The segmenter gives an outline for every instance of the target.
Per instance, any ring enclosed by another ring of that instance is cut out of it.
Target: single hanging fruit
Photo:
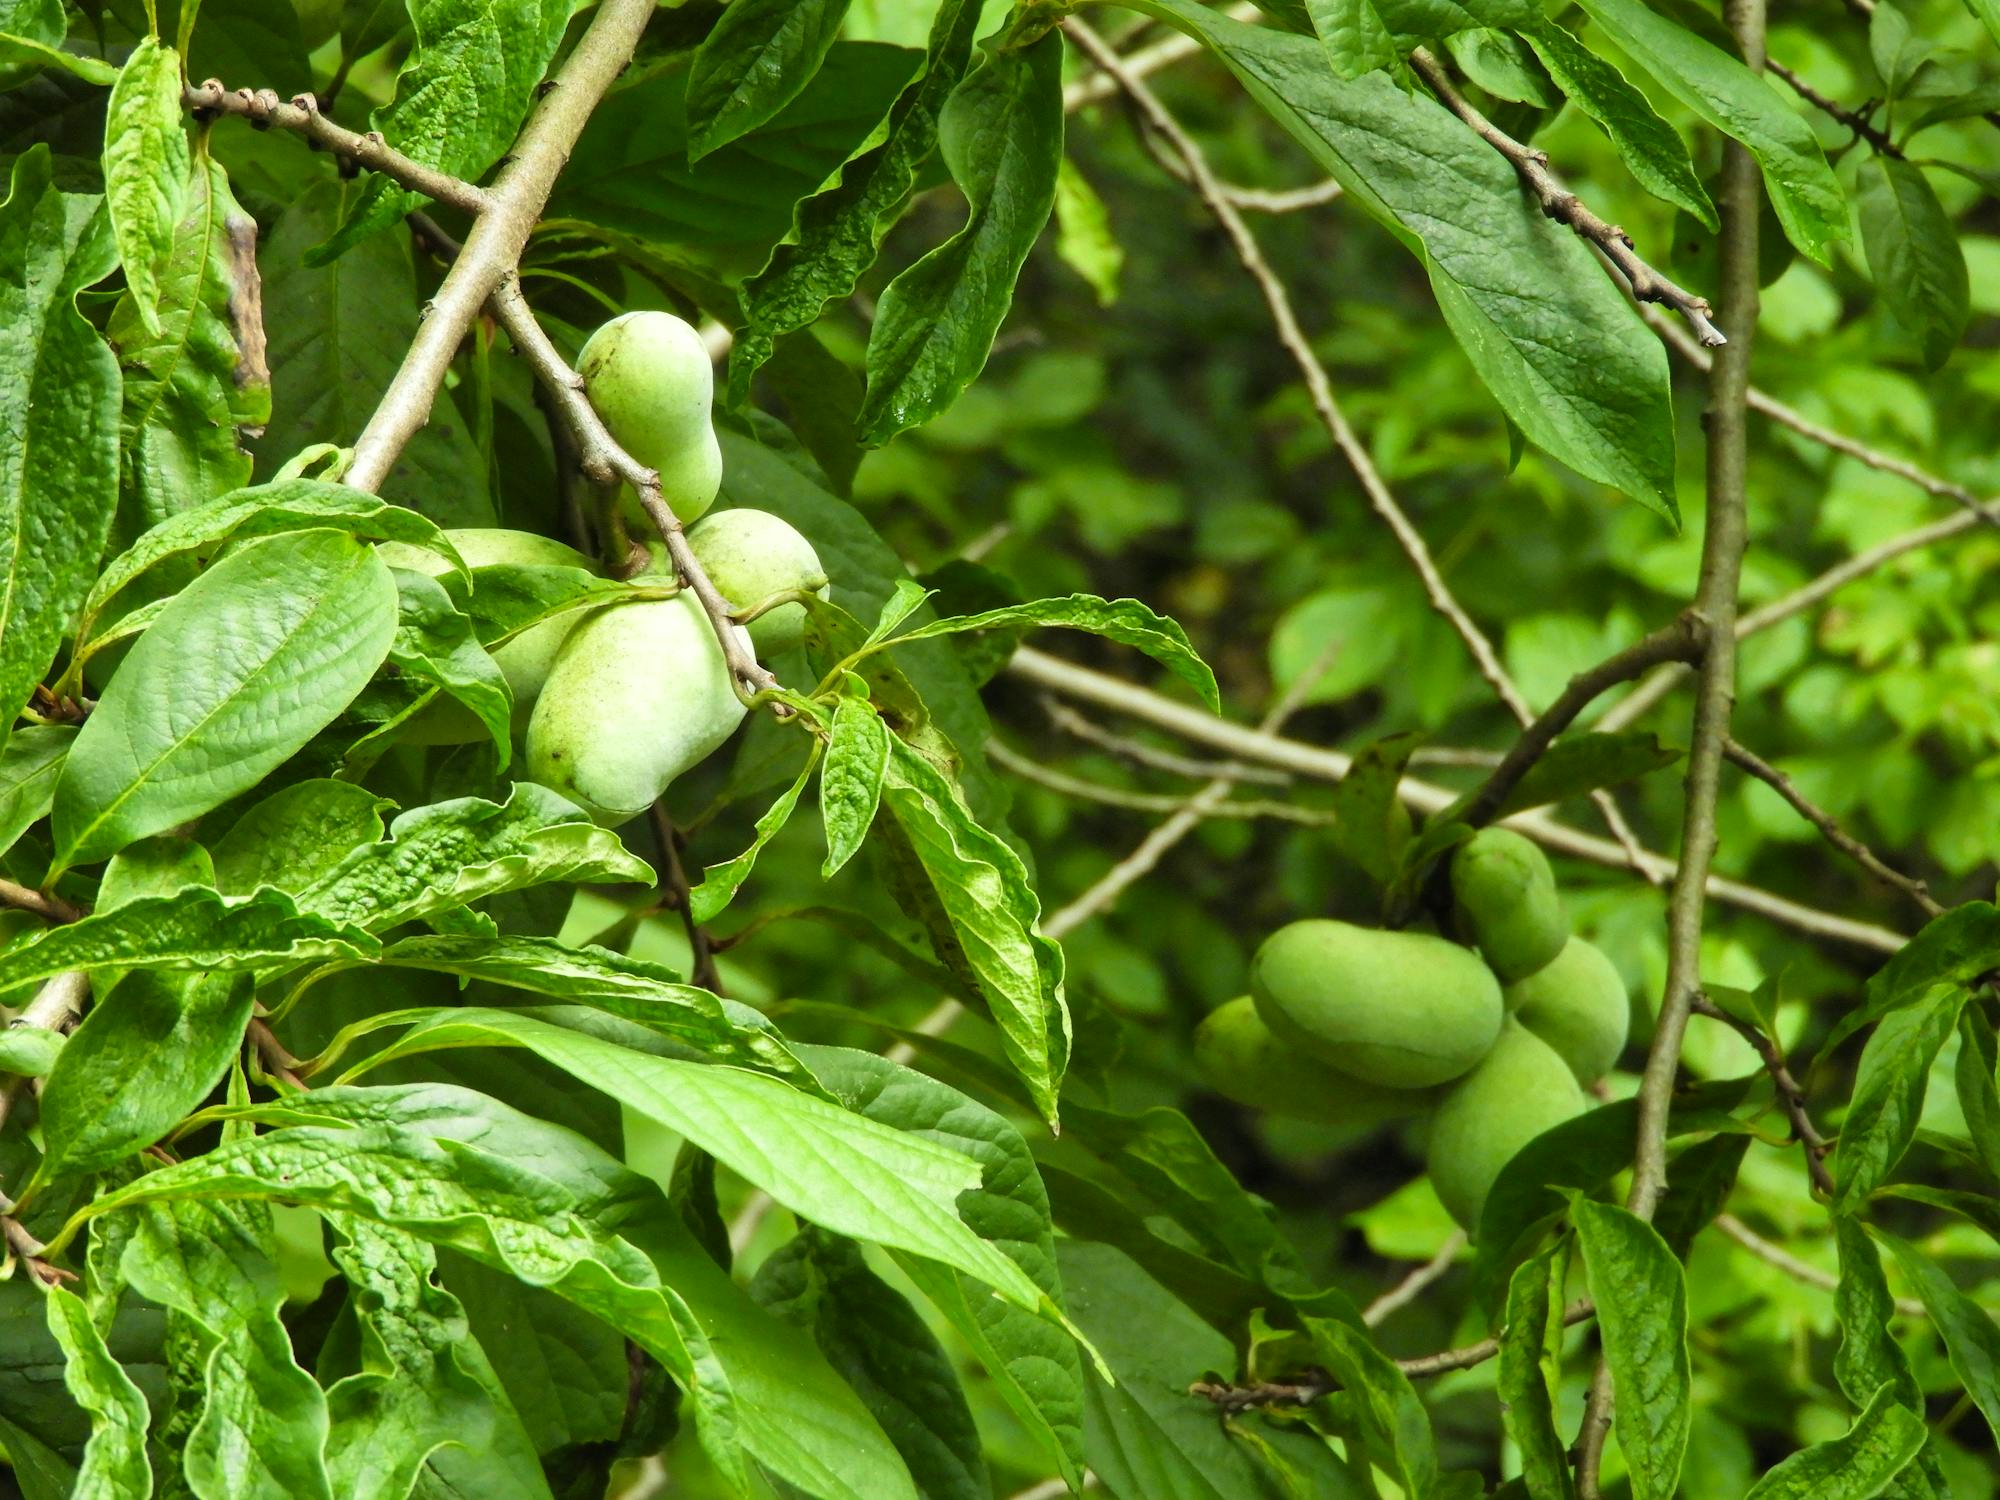
[[[723,465],[711,418],[713,371],[709,352],[697,331],[682,318],[659,310],[623,314],[600,327],[585,344],[577,361],[587,397],[615,440],[637,461],[659,473],[664,501],[684,525],[701,516],[716,499]]]
[[[1572,938],[1557,957],[1524,979],[1505,988],[1504,997],[1508,1008],[1521,1023],[1551,1046],[1571,1068],[1579,1083],[1589,1085],[1608,1073],[1625,1049],[1630,1023],[1630,1001],[1623,978],[1602,951],[1581,938]]]
[[[822,566],[810,542],[786,521],[768,512],[747,508],[734,508],[711,513],[687,531],[688,543],[710,580],[732,604],[745,609],[781,592],[812,587],[823,600],[831,595]],[[749,622],[746,628],[761,658],[795,647],[803,637],[807,616],[804,605],[790,602]]]
[[[1485,1060],[1443,1094],[1431,1119],[1426,1151],[1429,1174],[1439,1199],[1461,1227],[1476,1231],[1488,1195],[1507,1163],[1536,1137],[1583,1112],[1587,1102],[1568,1065],[1544,1041],[1510,1018]]]
[[[1555,958],[1571,935],[1551,867],[1540,849],[1522,835],[1505,828],[1485,828],[1457,849],[1450,862],[1450,883],[1454,898],[1454,919],[1460,938],[1477,947],[1503,983],[1511,983],[1530,974]]]

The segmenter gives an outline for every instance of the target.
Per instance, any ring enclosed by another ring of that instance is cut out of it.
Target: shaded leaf
[[[1687,1294],[1683,1268],[1652,1227],[1623,1209],[1578,1197],[1571,1199],[1571,1218],[1576,1227],[1616,1394],[1616,1432],[1629,1469],[1634,1500],[1669,1500],[1676,1492],[1689,1433],[1691,1376],[1687,1340]]]
[[[758,856],[769,842],[788,822],[804,790],[818,766],[819,742],[815,740],[812,752],[793,782],[756,821],[754,841],[744,852],[724,864],[708,867],[701,884],[689,892],[689,912],[696,924],[706,924],[725,910],[753,871]]]
[[[1570,1500],[1574,1492],[1567,1452],[1556,1427],[1555,1402],[1559,1393],[1563,1323],[1563,1291],[1560,1272],[1568,1263],[1562,1246],[1554,1246],[1523,1262],[1510,1281],[1499,1339],[1497,1388],[1506,1430],[1520,1450],[1525,1492],[1535,1500]]]
[[[850,0],[744,0],[728,8],[697,49],[687,79],[690,160],[696,160],[764,123],[799,95],[816,74],[839,33]]]
[[[1749,1492],[1745,1500],[1873,1500],[1909,1465],[1926,1443],[1927,1431],[1923,1418],[1899,1403],[1892,1387],[1886,1384],[1878,1390],[1848,1432],[1841,1437],[1823,1441],[1784,1460],[1767,1472]]]
[[[1955,1373],[1996,1436],[2000,1438],[2000,1327],[1983,1307],[1960,1290],[1942,1268],[1915,1246],[1882,1231],[1871,1231],[1890,1251],[1937,1328]]]
[[[1858,203],[1862,239],[1872,280],[1885,305],[1915,337],[1926,368],[1934,371],[1944,364],[1965,332],[1970,316],[1969,276],[1954,226],[1921,168],[1908,161],[1875,153],[1860,168]]]
[[[47,816],[53,805],[56,782],[76,731],[71,725],[27,725],[14,731],[0,750],[0,853],[11,847],[32,824]]]
[[[1834,1204],[1837,1211],[1859,1202],[1885,1182],[1912,1142],[1921,1117],[1931,1069],[1946,1039],[1952,1034],[1968,998],[1967,990],[1947,983],[1934,989],[1928,996],[1883,1018],[1864,1048],[1834,1161],[1836,1181]]]
[[[226,894],[245,896],[264,884],[294,894],[327,874],[356,848],[377,842],[382,836],[382,812],[394,804],[357,785],[328,778],[297,782],[252,805],[213,846],[216,888]]]

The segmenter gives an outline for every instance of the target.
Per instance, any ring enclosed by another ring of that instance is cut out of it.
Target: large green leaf
[[[1315,1362],[1331,1372],[1350,1396],[1358,1427],[1375,1463],[1392,1474],[1407,1495],[1438,1495],[1438,1453],[1429,1417],[1409,1378],[1374,1341],[1345,1295],[1336,1291],[1322,1299],[1303,1299],[1297,1304]],[[1325,1302],[1336,1315],[1320,1315],[1304,1310],[1316,1301]]]
[[[1837,1182],[1834,1201],[1837,1210],[1858,1204],[1886,1180],[1914,1139],[1920,1120],[1932,1065],[1955,1027],[1970,994],[1958,984],[1943,984],[1916,1003],[1893,1012],[1880,1022],[1863,1050],[1834,1165]]]
[[[1629,1470],[1634,1500],[1671,1500],[1677,1489],[1689,1434],[1691,1377],[1687,1338],[1687,1289],[1682,1266],[1651,1226],[1622,1208],[1573,1197],[1571,1213],[1578,1235],[1616,1396],[1616,1432]]]
[[[71,1500],[145,1500],[152,1492],[153,1478],[146,1458],[147,1402],[128,1374],[111,1355],[83,1300],[61,1287],[51,1287],[46,1293],[48,1327],[65,1355],[63,1378],[73,1397],[91,1416],[92,1428]]]
[[[466,797],[411,810],[393,820],[387,840],[357,848],[326,874],[298,891],[299,908],[377,931],[444,912],[488,896],[550,882],[599,880],[653,883],[652,869],[624,849],[614,834],[593,825],[582,811],[545,787],[517,782],[504,805]]]
[[[941,0],[932,24],[924,73],[898,100],[888,118],[886,140],[845,165],[838,184],[799,205],[792,237],[742,290],[749,326],[734,345],[729,367],[729,392],[733,402],[743,401],[756,370],[770,358],[777,338],[813,323],[828,300],[849,294],[874,260],[890,222],[915,183],[917,170],[936,143],[942,109],[967,65],[982,8],[975,0]]]
[[[374,114],[372,125],[411,159],[462,179],[477,180],[512,144],[563,37],[572,9],[571,0],[408,0],[416,43],[398,75],[395,100]],[[371,178],[340,230],[312,256],[321,263],[340,255],[362,239],[396,222],[423,199],[380,176]]]
[[[694,54],[686,85],[690,161],[698,159],[763,124],[801,93],[814,77],[836,40],[850,0],[742,0],[727,9]]]
[[[1927,370],[1940,369],[1963,336],[1970,316],[1969,276],[1955,228],[1923,171],[1910,161],[1876,153],[1860,166],[1858,201],[1862,240],[1872,278],[1884,304],[1915,337]]]
[[[128,56],[112,89],[106,116],[103,161],[107,205],[128,287],[144,328],[156,332],[160,326],[161,290],[158,265],[170,255],[190,180],[191,158],[183,122],[180,57],[173,48],[147,36]]]
[[[1579,239],[1532,208],[1507,161],[1427,95],[1407,95],[1382,72],[1344,83],[1328,69],[1322,49],[1310,39],[1239,23],[1188,0],[1133,0],[1134,5],[1199,37],[1229,67],[1253,98],[1368,210],[1423,260],[1444,316],[1475,368],[1525,436],[1567,465],[1674,518],[1674,443],[1665,353]]]
[[[1303,0],[1303,6],[1338,78],[1352,79],[1379,68],[1398,68],[1410,49],[1417,44],[1447,38],[1461,31],[1483,27],[1506,28],[1522,25],[1534,18],[1534,8],[1520,0]]]
[[[939,118],[943,159],[970,206],[968,221],[955,236],[897,275],[882,294],[871,331],[866,361],[868,385],[857,423],[865,440],[876,445],[945,411],[980,373],[1009,309],[1020,269],[1052,211],[1063,148],[1062,43],[1052,32],[1031,46],[995,52],[953,92]]]
[[[1888,1233],[1874,1231],[1878,1239],[1887,1246],[1938,1330],[1952,1365],[1973,1404],[1980,1410],[1996,1438],[2000,1438],[2000,1326],[1986,1309],[1961,1290],[1938,1264],[1915,1246]]]
[[[76,294],[107,275],[116,256],[99,200],[54,189],[50,154],[39,147],[14,161],[10,196],[0,212],[0,725],[9,726],[47,671],[91,582],[116,509],[120,380],[115,356],[75,308]]]
[[[326,875],[357,847],[375,844],[382,836],[382,812],[394,804],[353,783],[326,779],[312,779],[291,785],[250,806],[213,845],[215,886],[225,894],[246,895],[266,884],[293,894]]]
[[[133,517],[143,527],[248,484],[253,463],[239,441],[246,430],[261,430],[271,417],[270,378],[262,356],[264,334],[254,255],[257,225],[232,197],[226,174],[202,149],[198,152],[184,212],[158,270],[158,330],[149,332],[133,298],[115,308],[108,330],[125,371],[123,399],[123,481]]]
[[[1830,244],[1848,235],[1848,216],[1844,196],[1809,124],[1770,85],[1733,56],[1639,0],[1580,0],[1582,7],[1609,37],[1683,104],[1720,131],[1739,141],[1757,157],[1773,207],[1793,244],[1812,259],[1827,264]]]
[[[1926,1443],[1927,1431],[1923,1418],[1899,1403],[1894,1388],[1886,1383],[1879,1389],[1845,1435],[1818,1443],[1784,1460],[1767,1472],[1749,1492],[1745,1500],[1875,1500],[1913,1461]]]
[[[1070,1018],[1063,991],[1063,950],[1039,932],[1040,904],[1015,851],[975,820],[954,785],[936,766],[899,738],[893,744],[881,796],[921,868],[906,873],[905,888],[897,893],[927,925],[941,959],[983,998],[1000,1032],[1004,1052],[1025,1083],[1038,1111],[1050,1121],[1057,1116],[1057,1097],[1070,1052]]]
[[[42,1172],[50,1177],[101,1170],[160,1140],[209,1094],[239,1051],[253,1004],[252,987],[242,975],[225,971],[175,975],[141,971],[124,976],[95,1005],[61,1052],[45,1086],[41,1110],[46,1151]]]
[[[212,567],[171,602],[127,656],[79,734],[58,784],[53,816],[58,868],[100,860],[132,841],[199,816],[251,787],[302,747],[346,707],[382,663],[396,631],[396,596],[389,570],[372,549],[344,533],[325,529],[266,538],[239,549]]]

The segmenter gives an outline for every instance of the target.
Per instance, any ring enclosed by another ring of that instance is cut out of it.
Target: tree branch
[[[1549,168],[1547,153],[1519,142],[1501,130],[1458,92],[1441,62],[1421,46],[1410,54],[1411,67],[1424,79],[1443,104],[1513,165],[1538,200],[1543,212],[1598,249],[1622,273],[1635,300],[1671,306],[1685,318],[1702,345],[1712,347],[1726,343],[1725,336],[1712,320],[1709,301],[1678,286],[1638,255],[1627,232],[1600,217],[1574,193],[1564,187]]]
[[[1905,159],[1905,152],[1884,132],[1867,118],[1873,108],[1872,104],[1859,111],[1853,110],[1817,91],[1797,73],[1775,60],[1766,59],[1766,69],[1786,83],[1800,97],[1849,130],[1857,139],[1864,140],[1878,153],[1898,159]]]
[[[26,911],[54,922],[67,922],[75,920],[82,915],[81,910],[53,894],[38,891],[9,879],[0,878],[0,904]]]
[[[1839,1277],[1793,1255],[1782,1246],[1765,1239],[1732,1214],[1719,1213],[1712,1222],[1722,1234],[1753,1255],[1805,1284],[1827,1291],[1836,1291],[1839,1285]],[[1895,1298],[1894,1307],[1904,1316],[1919,1318],[1927,1316],[1923,1302],[1910,1298]]]
[[[547,88],[516,143],[508,163],[488,192],[488,207],[475,219],[465,247],[437,290],[408,353],[357,442],[345,482],[369,493],[378,490],[412,436],[427,423],[435,397],[463,338],[484,305],[514,271],[556,179],[594,109],[633,55],[656,0],[603,0],[589,26]]]
[[[1362,1322],[1369,1328],[1377,1327],[1401,1308],[1408,1305],[1449,1272],[1467,1242],[1465,1231],[1454,1231],[1430,1260],[1418,1266],[1394,1286],[1371,1301],[1362,1312]]]
[[[1824,1160],[1832,1147],[1810,1119],[1804,1091],[1789,1069],[1783,1053],[1776,1042],[1759,1027],[1719,1008],[1699,993],[1691,1001],[1691,1012],[1719,1021],[1739,1033],[1758,1054],[1775,1087],[1779,1101],[1805,1153],[1809,1174],[1816,1190],[1830,1199],[1835,1185]]]
[[[690,983],[716,994],[722,993],[712,940],[706,930],[695,921],[690,904],[691,885],[683,863],[681,837],[663,803],[656,801],[649,812],[661,853],[662,867],[661,904],[679,913],[691,950]]]
[[[1186,810],[1191,804],[1188,794],[1139,792],[1111,786],[1064,773],[1014,749],[996,738],[987,742],[988,757],[1000,768],[1064,796],[1139,812],[1171,814]],[[1301,807],[1281,800],[1226,800],[1204,807],[1204,817],[1249,820],[1264,818],[1315,827],[1331,827],[1336,821],[1335,815],[1325,810]]]
[[[277,127],[300,132],[314,145],[382,175],[437,202],[477,216],[493,205],[486,189],[418,162],[388,145],[379,132],[356,133],[337,124],[321,113],[319,101],[309,92],[285,101],[273,89],[227,89],[221,81],[211,78],[200,85],[185,87],[182,97],[185,108],[203,120],[227,115],[247,121],[259,129]]]

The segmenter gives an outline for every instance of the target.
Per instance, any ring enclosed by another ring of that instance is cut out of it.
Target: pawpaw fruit
[[[747,713],[734,690],[719,642],[691,591],[665,599],[641,600],[602,609],[578,626],[558,654],[532,714],[526,736],[527,775],[564,795],[606,826],[616,826],[644,812],[678,776],[722,746]]]
[[[1444,1083],[1470,1070],[1494,1043],[1504,1014],[1500,987],[1492,972],[1470,950],[1441,938],[1413,932],[1374,930],[1324,918],[1289,923],[1265,940],[1252,960],[1251,987],[1257,1010],[1272,1031],[1350,1076],[1391,1088],[1416,1089]]]
[[[1525,977],[1557,957],[1571,933],[1550,865],[1541,850],[1522,835],[1505,828],[1486,828],[1457,849],[1450,862],[1449,876],[1454,902],[1454,925],[1460,937],[1477,947],[1504,985]]]
[[[1462,1227],[1475,1232],[1488,1195],[1506,1164],[1535,1137],[1583,1112],[1587,1101],[1568,1065],[1547,1043],[1510,1017],[1488,1054],[1472,1071],[1443,1092],[1430,1119],[1426,1152],[1428,1172],[1439,1200]]]
[[[1211,1088],[1231,1100],[1281,1116],[1340,1126],[1369,1125],[1417,1113],[1425,1107],[1429,1097],[1424,1091],[1386,1088],[1343,1073],[1277,1036],[1262,1019],[1251,996],[1245,995],[1219,1006],[1198,1025],[1193,1035],[1193,1056],[1198,1071]]]
[[[1601,950],[1581,938],[1572,938],[1555,958],[1529,976],[1505,988],[1503,995],[1509,1011],[1562,1057],[1580,1083],[1589,1085],[1608,1073],[1626,1046],[1630,1022],[1630,1001],[1623,977]]]
[[[614,439],[638,462],[658,472],[666,504],[685,525],[700,517],[714,501],[720,485],[722,458],[712,424],[713,370],[710,355],[698,332],[687,321],[665,311],[637,311],[618,316],[597,329],[579,353],[578,364],[586,395]]]
[[[831,593],[818,557],[810,542],[786,521],[768,512],[745,507],[710,513],[687,531],[687,541],[698,562],[724,597],[741,610],[781,592],[813,586],[822,600]],[[760,657],[796,647],[803,637],[807,616],[804,605],[790,602],[750,621],[746,628]]]
[[[589,557],[563,543],[537,533],[499,528],[446,529],[444,535],[474,574],[473,587],[477,589],[477,570],[494,566],[561,567],[597,571]],[[515,731],[524,730],[556,656],[581,616],[573,613],[546,620],[518,633],[491,653],[513,696]],[[475,715],[455,700],[440,699],[413,719],[401,736],[412,744],[457,744],[482,740],[487,732]],[[452,571],[447,560],[431,550],[398,543],[383,543],[377,549],[389,565],[441,578]]]

